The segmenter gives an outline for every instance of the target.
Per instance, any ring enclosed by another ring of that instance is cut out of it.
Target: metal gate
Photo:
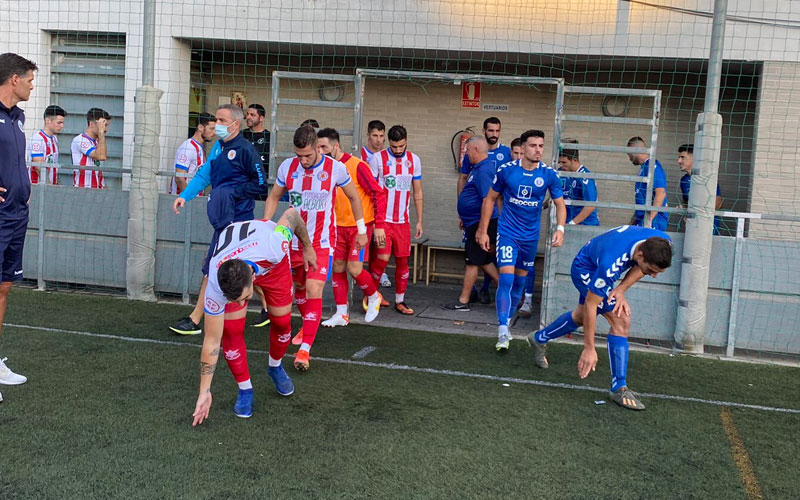
[[[645,206],[607,202],[580,202],[582,206],[600,206],[605,208],[644,209],[652,204],[652,186],[655,168],[660,112],[661,90],[629,89],[576,86],[565,86],[560,89],[560,94],[557,99],[558,105],[556,112],[556,143],[553,166],[557,163],[559,151],[561,147],[583,151],[634,153],[646,153],[650,155],[650,166],[647,176],[599,173],[558,172],[562,177],[585,178],[630,182],[647,182]],[[561,144],[561,135],[564,122],[576,122],[618,125],[641,125],[650,126],[650,148],[641,148],[615,145],[595,144]],[[653,109],[651,118],[632,118],[616,116],[606,116],[569,114],[564,111],[565,95],[570,93],[611,96],[653,98]],[[555,210],[551,210],[549,227],[547,233],[545,257],[545,272],[543,278],[542,305],[540,317],[540,326],[544,328],[553,318],[551,312],[555,304],[551,304],[553,295],[551,287],[555,285],[555,270],[552,260],[553,248],[549,237],[556,224]],[[645,221],[650,223],[650,210],[645,210]]]

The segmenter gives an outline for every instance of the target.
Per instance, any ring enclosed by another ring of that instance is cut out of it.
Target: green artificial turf
[[[6,401],[0,405],[0,499],[135,498],[593,498],[746,498],[720,417],[720,406],[644,397],[648,410],[633,413],[608,402],[602,393],[459,376],[386,368],[391,364],[606,388],[609,378],[606,353],[601,348],[599,370],[583,382],[575,374],[580,347],[555,343],[550,349],[551,370],[535,369],[526,343],[515,340],[506,356],[494,353],[492,340],[358,325],[320,332],[313,350],[310,371],[299,375],[284,361],[297,390],[290,398],[279,397],[266,373],[266,354],[252,352],[249,357],[256,397],[253,418],[244,421],[231,413],[237,389],[226,367],[215,375],[211,418],[199,428],[190,427],[197,391],[200,337],[171,337],[165,326],[186,313],[187,307],[77,294],[44,293],[14,289],[5,323],[176,342],[183,345],[164,345],[5,326],[0,342],[0,354],[8,357],[11,368],[30,377],[26,385],[0,388]],[[632,352],[628,382],[636,391],[800,409],[800,369]],[[800,415],[734,408],[733,416],[766,498],[800,498]],[[366,345],[378,348],[363,360],[380,365],[368,366],[322,361],[314,357],[347,360]],[[248,347],[267,350],[267,329],[247,329]]]

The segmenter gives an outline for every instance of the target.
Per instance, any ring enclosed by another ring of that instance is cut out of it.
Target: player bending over
[[[586,378],[595,368],[598,360],[595,345],[596,320],[599,313],[609,322],[608,351],[612,378],[610,395],[612,400],[623,407],[635,410],[644,410],[645,406],[627,386],[626,380],[629,351],[628,337],[631,323],[630,308],[624,293],[635,283],[645,276],[655,277],[670,267],[672,258],[672,241],[666,234],[658,230],[626,225],[611,230],[592,239],[579,251],[572,264],[571,273],[572,280],[580,295],[578,305],[574,310],[566,312],[545,328],[529,335],[527,340],[533,348],[536,366],[547,369],[546,342],[573,332],[580,326],[584,326],[584,347],[578,363],[578,372],[581,379]],[[614,284],[625,270],[629,270],[620,284],[614,289]]]
[[[289,397],[294,391],[293,383],[282,367],[281,361],[288,347],[291,334],[292,277],[289,259],[289,247],[294,235],[304,244],[305,267],[316,271],[316,254],[312,248],[306,226],[299,213],[290,206],[276,223],[262,220],[235,222],[226,227],[221,236],[211,259],[204,309],[205,328],[200,367],[200,389],[193,417],[193,426],[200,424],[208,417],[212,401],[211,384],[221,347],[228,365],[239,387],[234,413],[243,419],[252,416],[253,390],[249,372],[244,334],[246,307],[253,294],[254,285],[260,286],[264,292],[270,319],[269,373],[280,395]]]

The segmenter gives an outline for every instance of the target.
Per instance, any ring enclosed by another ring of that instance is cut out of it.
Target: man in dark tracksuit
[[[17,107],[18,103],[29,99],[33,87],[34,73],[38,68],[34,63],[16,54],[6,53],[0,56],[0,275],[0,329],[2,328],[8,297],[13,282],[23,278],[22,256],[29,215],[28,204],[31,191],[31,186],[26,166],[26,141],[24,131],[25,116],[23,110]],[[11,371],[5,364],[5,358],[0,357],[0,385],[17,385],[26,382],[27,378]]]
[[[196,305],[190,316],[183,318],[169,328],[174,332],[186,335],[200,334],[201,330],[198,324],[204,312],[204,294],[209,271],[208,266],[211,258],[216,250],[220,234],[230,223],[254,219],[255,198],[267,191],[267,175],[257,150],[240,134],[243,115],[241,108],[231,105],[223,105],[218,108],[216,115],[217,120],[215,130],[221,144],[221,153],[201,167],[173,205],[176,212],[210,184],[212,188],[207,207],[207,213],[214,232],[208,253],[203,266],[203,281]],[[231,241],[222,241],[220,245],[225,246]],[[239,235],[225,235],[234,239]]]

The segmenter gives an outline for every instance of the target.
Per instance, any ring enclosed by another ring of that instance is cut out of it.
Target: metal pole
[[[704,111],[697,119],[694,147],[694,167],[692,171],[681,272],[679,303],[674,337],[678,345],[690,352],[703,352],[705,338],[709,269],[713,236],[713,223],[722,135],[722,117],[717,111],[719,99],[727,0],[715,0],[714,15]]]
[[[744,242],[744,231],[745,219],[737,218],[737,228],[734,255],[733,276],[731,288],[729,321],[726,354],[729,357],[733,357],[735,348],[736,338],[736,329],[738,310],[740,283],[741,265]]]
[[[155,15],[156,11],[155,0],[144,0],[143,5],[143,25],[142,64],[142,85],[149,86],[154,86],[154,69],[155,47]]]
[[[38,203],[38,221],[37,244],[37,290],[42,291],[46,290],[46,285],[44,277],[44,258],[45,226],[45,197],[48,174],[46,167],[40,167],[42,172],[45,172],[45,175],[40,175],[40,180],[38,194],[39,198]]]
[[[268,175],[270,180],[274,180],[277,174],[278,132],[278,122],[277,109],[278,105],[280,80],[277,72],[273,71],[272,78],[271,100],[270,123],[270,138],[271,142],[269,162],[269,168]]]

